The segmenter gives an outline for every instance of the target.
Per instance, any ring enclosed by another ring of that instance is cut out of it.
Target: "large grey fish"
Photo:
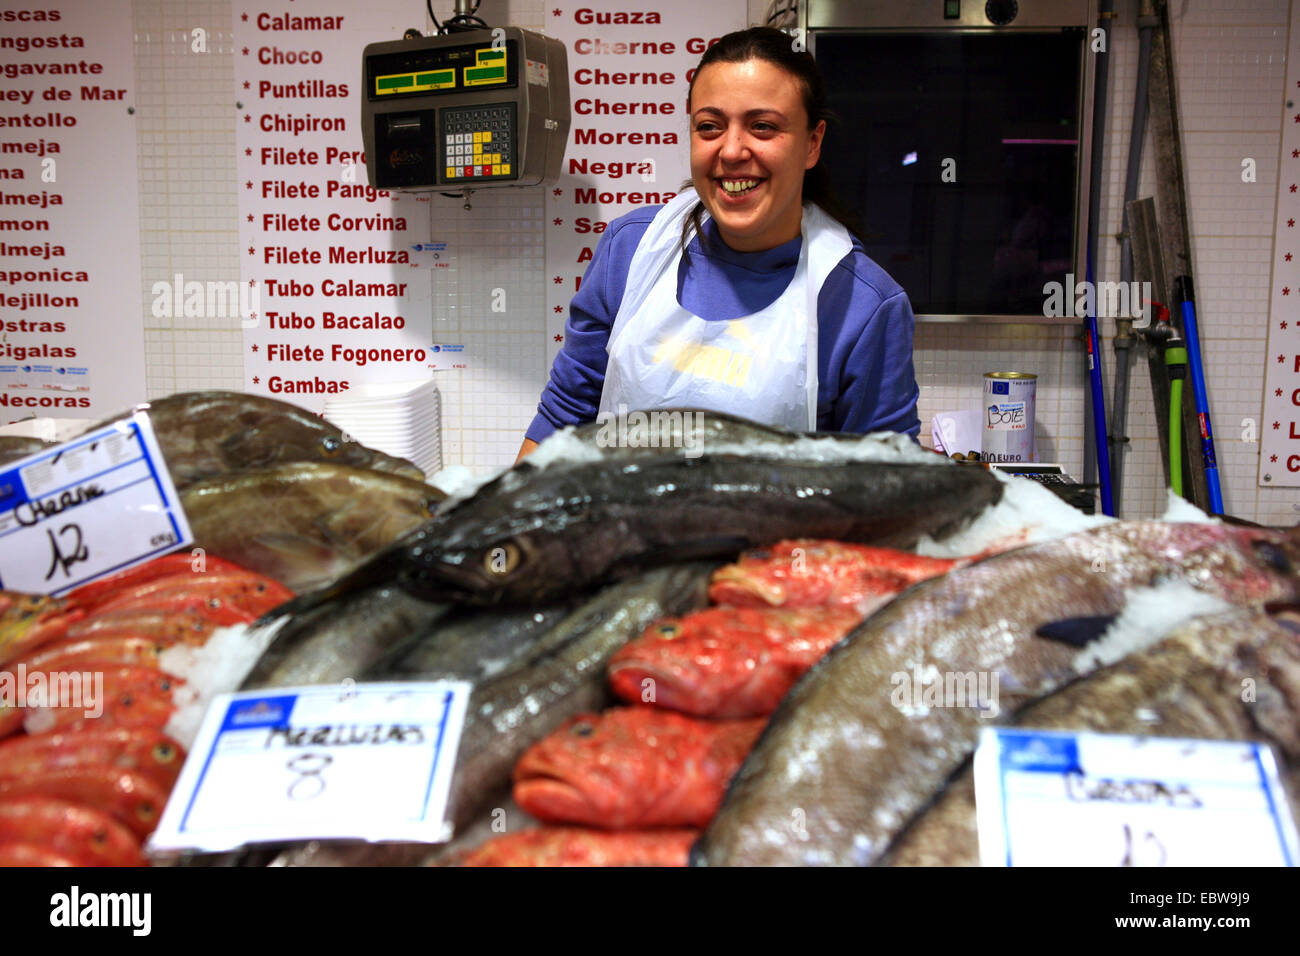
[[[1242,606],[1295,598],[1300,592],[1296,544],[1281,534],[1209,524],[1119,522],[992,557],[917,585],[869,618],[808,672],[787,695],[732,784],[720,810],[692,852],[693,863],[709,865],[818,864],[872,864],[971,753],[987,708],[894,706],[898,675],[994,675],[998,679],[1001,710],[1011,713],[1095,668],[1091,658],[1066,642],[1094,637],[1109,618],[1121,611],[1134,591],[1170,578]]]
[[[347,594],[343,599],[294,617],[278,631],[241,686],[241,690],[339,682],[348,678],[359,681],[370,670],[398,657],[449,609],[447,605],[427,603],[395,587],[377,587]]]
[[[0,467],[29,456],[45,449],[54,444],[35,437],[0,435]]]
[[[574,714],[601,709],[609,699],[606,683],[606,664],[612,654],[660,617],[679,615],[706,605],[708,579],[717,564],[699,562],[655,570],[608,588],[577,607],[531,645],[530,652],[510,670],[480,684],[472,691],[459,746],[447,811],[456,829],[456,846],[473,846],[482,841],[483,816],[507,805],[511,772],[522,753]],[[322,845],[287,849],[278,861],[284,865],[411,865],[436,856],[439,849],[422,844]],[[467,828],[476,831],[464,840]]]
[[[467,826],[458,829],[452,840],[441,844],[374,844],[351,841],[312,841],[277,852],[255,851],[244,860],[244,865],[263,865],[269,856],[269,866],[298,867],[407,866],[438,866],[455,865],[464,857],[487,841],[503,833],[512,833],[538,826],[514,803],[508,786],[484,801],[485,810]]]
[[[1292,781],[1292,813],[1300,819],[1300,733],[1300,641],[1295,633],[1268,615],[1247,607],[1193,620],[1153,646],[1106,667],[1024,709],[1015,720],[1017,727],[1217,740],[1254,740],[1276,746]],[[968,760],[964,770],[897,840],[882,863],[899,866],[978,866],[980,862],[973,777]]]
[[[852,433],[826,432],[810,433],[761,424],[744,418],[710,410],[675,408],[608,417],[585,425],[564,429],[545,441],[523,463],[533,467],[569,466],[597,459],[627,461],[658,455],[675,454],[690,457],[758,446],[787,450],[798,442],[803,457],[835,456],[842,450],[862,447],[864,436]],[[888,432],[874,434],[866,441],[883,449],[918,449],[906,436]]]
[[[295,462],[252,471],[225,474],[193,483],[181,492],[182,505],[195,537],[195,545],[212,554],[272,577],[298,593],[325,585],[429,518],[445,495],[441,491],[414,479],[370,469],[325,462]]]
[[[513,670],[477,686],[472,694],[461,739],[450,803],[457,827],[467,825],[482,807],[484,798],[507,782],[520,755],[574,714],[600,709],[609,699],[605,669],[611,655],[661,617],[679,615],[706,606],[708,578],[717,564],[694,562],[649,572],[606,589],[577,608],[533,646],[530,655]]]
[[[253,470],[296,461],[320,461],[384,471],[423,481],[425,475],[409,461],[387,455],[348,439],[338,427],[298,406],[257,395],[222,391],[178,393],[141,406],[149,415],[175,486],[178,490],[194,482],[233,471]],[[131,416],[136,408],[94,425],[90,431]]]
[[[300,597],[277,613],[293,613],[360,585],[391,581],[430,600],[484,605],[498,603],[544,603],[655,566],[699,558],[730,558],[740,551],[791,537],[814,537],[906,547],[925,534],[941,536],[1000,499],[1003,486],[987,472],[926,455],[927,464],[895,461],[811,461],[758,448],[753,455],[656,456],[619,464],[601,460],[562,468],[515,469],[438,515],[328,589]]]
[[[516,670],[531,654],[535,645],[573,610],[567,604],[536,609],[459,609],[439,620],[398,661],[378,672],[367,673],[367,679],[380,680],[394,679],[417,680],[455,679],[477,684],[501,674]]]

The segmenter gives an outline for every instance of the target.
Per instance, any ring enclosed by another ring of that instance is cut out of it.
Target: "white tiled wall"
[[[1258,443],[1243,440],[1243,422],[1257,423],[1261,415],[1273,224],[1283,104],[1290,4],[1285,0],[1192,0],[1170,4],[1199,324],[1226,511],[1262,523],[1295,524],[1300,491],[1257,486]],[[1120,0],[1113,44],[1111,114],[1108,124],[1102,236],[1120,230],[1124,167],[1128,147],[1137,58],[1136,0]],[[1133,371],[1128,433],[1133,439],[1125,467],[1123,515],[1133,517],[1159,512],[1166,496],[1144,360]],[[1145,147],[1139,197],[1154,195],[1156,187],[1149,135]],[[1118,278],[1118,242],[1103,243],[1102,262],[1106,277]],[[1242,183],[1242,159],[1256,160],[1256,183]]]
[[[1288,22],[1289,0],[1173,0],[1175,54],[1191,206],[1193,257],[1225,499],[1230,512],[1257,521],[1291,524],[1300,519],[1300,492],[1256,487],[1257,446],[1240,440],[1242,418],[1258,418],[1262,409],[1263,356]],[[240,334],[190,319],[156,320],[149,313],[149,285],[178,271],[198,280],[225,278],[238,271],[234,169],[234,82],[230,46],[231,0],[134,0],[144,313],[150,395],[200,388],[239,388],[241,381]],[[546,378],[542,189],[479,192],[471,212],[440,196],[431,206],[432,238],[448,242],[452,267],[435,272],[432,301],[436,338],[466,344],[475,368],[439,375],[444,411],[444,461],[482,470],[512,461]],[[1040,457],[1062,461],[1075,476],[1082,473],[1086,393],[1083,361],[1073,328],[919,326],[916,335],[916,362],[925,440],[933,413],[978,404],[983,372],[1015,368],[1039,373],[1037,420]],[[1119,280],[1118,243],[1122,189],[1137,61],[1136,0],[1119,0],[1113,34],[1098,280]],[[1164,505],[1164,490],[1145,359],[1134,354],[1122,514],[1129,517],[1154,514]],[[491,23],[541,28],[545,9],[539,0],[483,0],[479,14]],[[208,29],[210,56],[188,56],[189,29]],[[1115,364],[1106,327],[1103,359],[1110,402]],[[1139,197],[1155,194],[1148,142]],[[1257,160],[1257,183],[1242,184],[1239,164],[1246,155]],[[489,309],[493,288],[507,295],[506,314]],[[759,21],[767,0],[749,0],[750,20]],[[413,2],[413,26],[424,19]]]
[[[147,385],[150,398],[196,389],[241,389],[243,380],[242,334],[222,318],[155,318],[151,312],[152,284],[182,273],[187,281],[227,281],[239,272],[234,147],[235,98],[230,1],[133,0],[132,13],[135,32],[135,108],[140,172],[139,188],[142,279],[142,313],[145,330]],[[191,53],[191,31],[197,27],[207,31],[207,56]]]

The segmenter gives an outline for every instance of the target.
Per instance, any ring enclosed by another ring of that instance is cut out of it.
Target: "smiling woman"
[[[694,187],[727,245],[738,251],[762,251],[798,237],[800,233],[804,173],[817,164],[827,123],[820,119],[814,128],[804,107],[797,78],[772,63],[755,58],[739,62],[721,62],[697,72],[689,100],[692,108],[691,167]],[[700,212],[697,206],[692,216],[697,231]]]
[[[862,432],[888,430],[918,434],[912,353],[913,314],[905,292],[871,260],[836,210],[820,155],[828,118],[817,63],[782,31],[756,28],[727,35],[707,50],[692,75],[689,95],[691,184],[664,206],[643,208],[611,222],[571,303],[564,341],[519,457],[558,428],[648,409],[679,407],[718,411],[792,429]]]

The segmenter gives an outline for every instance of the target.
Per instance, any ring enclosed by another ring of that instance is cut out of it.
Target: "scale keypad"
[[[515,103],[494,106],[444,109],[440,111],[445,179],[459,181],[474,179],[515,177]]]

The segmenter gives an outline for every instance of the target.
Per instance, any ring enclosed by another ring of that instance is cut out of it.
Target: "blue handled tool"
[[[1223,502],[1213,441],[1207,391],[1198,334],[1192,278],[1184,275],[1176,278],[1174,284],[1175,294],[1182,303],[1183,337],[1186,345],[1188,370],[1192,381],[1194,402],[1202,441],[1202,460],[1205,473],[1211,511],[1216,514],[1223,514]]]
[[[1096,315],[1096,304],[1094,295],[1093,307],[1088,310],[1085,323],[1086,345],[1089,369],[1094,441],[1096,448],[1097,464],[1102,512],[1108,516],[1115,516],[1112,490],[1107,421],[1101,365],[1100,337]],[[1092,259],[1090,254],[1087,264],[1087,280],[1089,288],[1094,288]]]

